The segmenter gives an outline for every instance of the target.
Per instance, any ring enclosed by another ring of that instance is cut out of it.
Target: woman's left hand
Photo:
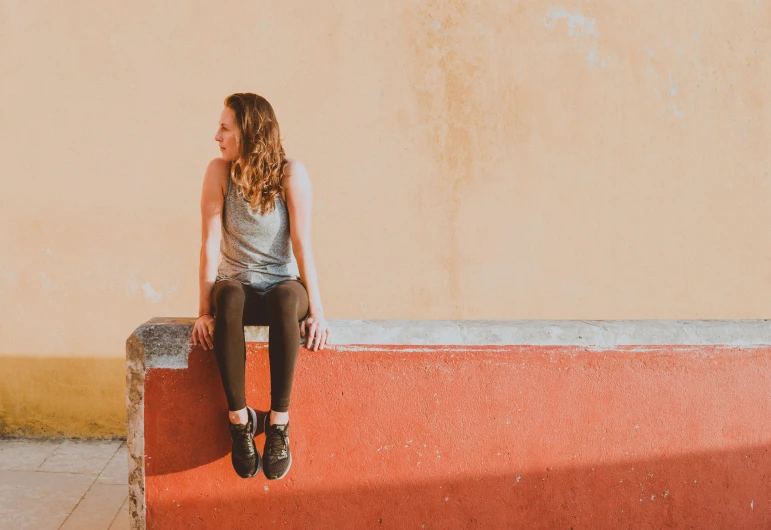
[[[323,350],[325,345],[329,343],[330,333],[329,325],[323,315],[317,316],[311,315],[300,323],[300,331],[301,337],[307,338],[305,345],[307,349],[315,351],[318,350]]]

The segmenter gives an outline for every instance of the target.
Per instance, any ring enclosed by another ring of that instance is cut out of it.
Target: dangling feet
[[[263,454],[264,461],[263,466],[263,472],[266,478],[272,480],[281,479],[288,473],[292,460],[291,453],[289,447],[289,424],[270,424],[270,413],[267,413],[264,418],[264,428],[266,436]]]
[[[230,423],[230,432],[232,440],[232,448],[231,459],[233,467],[237,474],[243,478],[251,478],[259,472],[261,465],[261,459],[259,451],[255,448],[254,437],[256,430],[257,417],[255,411],[247,406],[247,424],[236,424]]]

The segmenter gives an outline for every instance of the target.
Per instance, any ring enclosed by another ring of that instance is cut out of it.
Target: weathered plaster
[[[431,345],[486,346],[528,345],[547,346],[582,346],[596,351],[621,346],[724,345],[750,347],[771,344],[771,320],[680,321],[660,320],[630,321],[554,321],[532,320],[509,321],[391,320],[333,320],[329,321],[332,332],[332,344],[336,346],[355,345]],[[148,368],[164,368],[181,369],[187,367],[187,357],[190,350],[190,334],[194,320],[189,318],[154,318],[138,328],[135,333],[145,345],[145,361]],[[268,342],[268,327],[246,326],[245,336],[246,342]]]
[[[144,380],[146,367],[145,360],[145,353],[148,345],[152,351],[152,345],[144,342],[154,334],[148,332],[148,327],[146,323],[136,330],[126,341],[126,407],[128,424],[127,445],[129,454],[128,463],[129,489],[129,510],[131,525],[131,530],[144,530],[146,521],[144,449]]]

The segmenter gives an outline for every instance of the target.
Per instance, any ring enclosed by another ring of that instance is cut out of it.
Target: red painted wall
[[[462,528],[759,528],[771,528],[771,348],[631,347],[608,351],[560,347],[338,347],[319,352],[301,351],[290,412],[293,467],[284,480],[240,479],[231,468],[225,399],[213,353],[193,350],[186,370],[154,369],[147,372],[145,383],[145,432],[147,528]],[[251,407],[264,410],[269,406],[267,346],[249,343],[247,363],[247,398]]]

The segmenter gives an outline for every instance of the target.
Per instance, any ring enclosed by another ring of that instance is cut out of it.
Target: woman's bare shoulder
[[[310,178],[304,165],[299,160],[287,158],[287,162],[282,180],[282,185],[284,194],[283,199],[293,203],[306,201],[309,206],[312,193],[312,188]]]
[[[300,160],[295,158],[291,158],[287,157],[286,160],[286,173],[294,173],[299,172],[306,171],[304,164]]]
[[[208,165],[205,173],[203,185],[203,200],[216,201],[222,202],[227,189],[227,179],[229,178],[230,166],[229,162],[221,158],[214,158]]]
[[[284,173],[285,178],[294,185],[310,185],[310,178],[304,165],[299,159],[286,158],[287,162]]]
[[[230,162],[222,158],[218,157],[211,160],[208,165],[206,171],[206,175],[216,177],[222,178],[228,175],[230,170]]]

